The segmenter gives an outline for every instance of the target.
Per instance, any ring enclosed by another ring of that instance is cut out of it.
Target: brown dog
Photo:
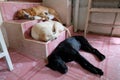
[[[26,9],[22,9],[17,11],[14,16],[14,20],[25,19],[35,19],[35,16],[38,16],[45,20],[48,20],[50,18],[47,16],[52,15],[53,15],[55,20],[56,20],[60,22],[61,22],[61,21],[58,14],[57,13],[54,9],[43,6],[39,5],[41,6],[37,6]]]

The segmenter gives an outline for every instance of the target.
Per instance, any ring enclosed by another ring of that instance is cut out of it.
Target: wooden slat
[[[112,12],[112,13],[116,12],[120,12],[120,9],[118,8],[92,8],[91,7],[90,12]]]

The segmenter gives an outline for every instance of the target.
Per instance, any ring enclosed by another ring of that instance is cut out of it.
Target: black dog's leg
[[[103,71],[100,69],[94,66],[90,63],[83,57],[80,55],[78,55],[75,61],[78,63],[84,68],[92,73],[96,74],[103,75]]]
[[[99,59],[101,61],[105,59],[105,56],[99,52],[96,48],[92,47],[88,41],[87,42],[87,38],[86,40],[83,36],[79,36],[76,38],[80,41],[81,45],[81,49],[85,51],[89,52],[97,56]]]
[[[68,51],[70,54],[74,54],[73,53],[75,54],[71,57],[74,58],[74,61],[81,65],[83,68],[91,72],[92,73],[96,74],[103,75],[103,71],[100,69],[94,66],[90,63],[83,57],[79,54],[79,52],[74,49],[72,49]]]
[[[91,72],[92,73],[96,74],[103,75],[103,71],[100,69],[94,66],[86,60],[83,56],[79,55],[78,54],[75,60],[78,64],[79,64],[85,69]]]

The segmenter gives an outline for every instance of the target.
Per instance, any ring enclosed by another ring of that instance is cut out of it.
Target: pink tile
[[[62,80],[76,80],[81,79],[82,76],[80,74],[78,78],[78,75],[77,77],[72,75],[73,74],[65,76],[64,77]]]
[[[116,55],[117,56],[111,56],[108,58],[107,69],[107,77],[111,80],[120,80],[120,75],[119,77],[120,73],[120,62],[119,64],[120,60],[119,57],[120,59],[120,57]]]
[[[112,37],[110,40],[110,42],[111,44],[120,45],[120,38],[116,37]]]
[[[1,71],[0,72],[0,80],[16,80],[20,78],[12,72],[11,72],[7,70],[3,70]]]
[[[4,70],[8,70],[7,63],[4,61],[1,62],[0,60],[0,71]]]
[[[15,74],[20,76],[21,77],[25,75],[33,68],[37,65],[37,62],[31,60],[26,58],[21,58],[21,60],[20,60],[15,63],[14,64],[14,68],[13,73],[15,73]]]
[[[44,68],[37,72],[34,76],[29,79],[30,80],[57,80],[61,78],[62,78],[63,75],[58,72],[52,70],[46,67],[44,67]]]
[[[120,58],[120,48],[119,50],[120,46],[120,45],[110,45],[108,51],[108,57],[111,56],[119,56]]]
[[[45,67],[45,62],[41,60],[39,60],[41,61],[30,70],[27,72],[28,73],[21,77],[23,78],[21,79],[28,80],[35,75],[43,68]]]
[[[77,66],[75,70],[75,67],[73,65],[74,68],[70,68],[67,74],[65,75],[64,76],[63,80],[80,80],[78,79],[83,80],[94,80],[94,75],[89,73],[90,72],[88,72],[84,70],[80,67],[77,68]]]
[[[15,63],[25,57],[22,55],[20,55],[20,53],[13,51],[15,52],[10,52],[10,56],[13,63]]]

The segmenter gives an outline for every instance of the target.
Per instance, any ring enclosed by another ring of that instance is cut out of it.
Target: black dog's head
[[[68,69],[65,63],[61,58],[56,58],[58,59],[55,59],[51,61],[48,60],[48,64],[46,66],[53,70],[60,72],[60,73],[65,74],[68,70]]]

